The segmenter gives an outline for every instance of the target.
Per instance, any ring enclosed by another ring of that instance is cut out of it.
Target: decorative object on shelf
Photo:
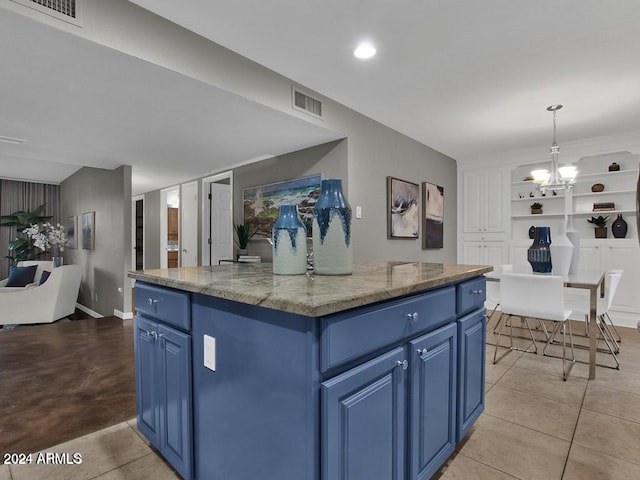
[[[530,192],[529,195],[530,198],[534,198],[535,196],[533,192]]]
[[[529,239],[534,239],[535,233],[535,226],[531,226],[528,231]]]
[[[279,208],[279,216],[273,227],[273,273],[279,275],[294,275],[307,273],[307,242],[306,229],[304,224],[300,219],[296,205],[281,205]]]
[[[551,243],[550,232],[550,227],[546,226],[541,227],[536,227],[535,231],[534,240],[527,252],[527,261],[532,265],[533,272],[540,273],[550,273],[552,269],[551,255],[550,248]]]
[[[621,170],[620,169],[620,165],[615,162],[614,162],[609,165],[608,170],[608,171],[612,172]]]
[[[559,147],[557,143],[557,129],[556,112],[564,106],[558,104],[547,107],[547,111],[553,112],[553,141],[550,149],[551,159],[551,171],[544,169],[538,169],[531,172],[531,174],[534,178],[534,183],[538,184],[541,191],[568,190],[572,188],[574,182],[578,172],[575,166],[571,165],[565,165],[561,167],[558,160],[559,152]]]
[[[234,224],[234,229],[236,236],[234,240],[238,248],[238,255],[247,255],[247,248],[249,240],[254,236],[255,230],[252,232],[249,225],[243,224]]]
[[[531,206],[531,213],[534,214],[542,214],[543,212],[542,208],[543,206],[542,204],[538,202],[534,202]]]
[[[254,229],[256,238],[272,239],[272,230],[279,213],[279,206],[285,204],[296,204],[307,231],[307,237],[312,237],[313,209],[320,193],[321,173],[300,178],[245,188],[243,190],[243,200],[244,224]]]
[[[573,220],[572,215],[567,215],[567,222],[565,231],[567,237],[571,242],[573,246],[573,249],[569,271],[569,274],[573,274],[578,272],[579,265],[580,249],[580,235],[573,225]]]
[[[534,179],[534,177],[530,175],[528,175],[524,177],[522,181],[524,182],[533,181]]]
[[[608,211],[614,211],[615,209],[615,202],[601,202],[595,203],[594,201],[592,210],[593,212]]]
[[[443,234],[444,224],[443,220],[444,210],[444,191],[443,187],[426,182],[422,182],[422,203],[424,215],[423,222],[423,233],[422,238],[423,242],[422,249],[437,248],[443,248]]]
[[[418,238],[419,232],[419,185],[414,183],[402,180],[392,177],[387,177],[387,238],[404,238],[413,239]]]
[[[314,272],[318,274],[333,275],[351,274],[353,261],[351,234],[351,224],[352,212],[350,207],[343,195],[340,179],[321,180],[321,191],[313,212],[313,260]]]
[[[552,191],[552,196],[557,196],[557,191],[555,190]]]
[[[554,236],[553,241],[549,248],[550,248],[552,266],[552,270],[555,275],[565,275],[569,274],[574,246],[565,233],[565,228],[563,222]]]
[[[82,248],[84,249],[91,250],[95,249],[95,212],[91,211],[82,214],[81,218],[82,242]]]
[[[618,214],[617,218],[612,224],[611,228],[614,238],[625,238],[628,230],[628,226],[627,222],[623,219],[622,214]]]
[[[595,238],[607,238],[607,229],[606,227],[609,216],[605,216],[605,218],[601,215],[597,217],[591,217],[591,219],[587,219],[587,223],[588,222],[595,225],[594,231],[595,235]]]
[[[591,191],[594,192],[603,192],[605,188],[605,186],[601,183],[596,183],[591,186]]]
[[[523,193],[519,193],[519,198],[525,198],[525,197]]]

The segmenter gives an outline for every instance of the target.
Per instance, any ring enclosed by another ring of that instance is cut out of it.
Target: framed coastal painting
[[[95,247],[95,212],[94,211],[90,212],[82,213],[81,220],[82,244],[82,248],[88,250],[93,250]]]
[[[412,239],[416,239],[419,235],[419,224],[420,220],[419,209],[419,185],[411,182],[392,177],[387,177],[387,238]]]
[[[298,206],[298,211],[307,231],[307,237],[312,237],[313,209],[320,194],[321,174],[316,174],[295,179],[245,188],[243,190],[243,199],[244,221],[245,225],[249,225],[251,230],[256,232],[253,238],[270,238],[272,234],[272,229],[279,215],[279,206],[285,204],[294,204]]]
[[[422,182],[422,200],[424,216],[422,224],[423,226],[423,233],[422,238],[423,242],[422,249],[443,248],[444,207],[444,188],[440,186],[426,182]]]
[[[67,227],[66,231],[68,240],[67,248],[73,249],[77,249],[77,224],[78,218],[74,215],[67,217]]]

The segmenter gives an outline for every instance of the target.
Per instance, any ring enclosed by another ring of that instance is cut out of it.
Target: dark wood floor
[[[68,323],[30,326],[0,333],[0,453],[27,453],[37,451],[135,417],[135,391],[133,333],[132,320],[124,321],[116,317],[92,318],[76,313]]]

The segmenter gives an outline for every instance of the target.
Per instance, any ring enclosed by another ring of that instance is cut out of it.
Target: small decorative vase
[[[299,216],[296,205],[281,205],[279,209],[279,216],[273,228],[272,241],[273,239],[273,273],[279,275],[296,275],[306,273],[307,267],[307,250],[306,229]]]
[[[609,165],[608,169],[610,172],[615,171],[619,171],[620,169],[620,165],[615,162],[613,162],[613,163]]]
[[[532,267],[534,273],[550,273],[552,269],[550,246],[551,242],[550,235],[550,227],[546,226],[544,227],[536,227],[535,232],[534,240],[527,253],[527,258]]]
[[[553,243],[549,247],[551,255],[552,266],[552,270],[555,275],[567,275],[569,274],[574,246],[567,236],[564,231],[564,225],[559,230],[558,234],[554,235]]]
[[[529,239],[534,239],[535,231],[536,226],[531,226],[528,231]]]
[[[353,260],[351,238],[351,208],[342,194],[341,179],[329,179],[321,181],[321,192],[313,211],[313,265],[315,274],[336,275],[351,274]]]
[[[625,238],[628,230],[628,224],[623,218],[621,214],[618,214],[617,219],[613,223],[611,228],[614,238]]]
[[[59,244],[52,244],[51,247],[51,252],[52,264],[53,268],[63,266],[63,259]]]
[[[596,227],[595,226],[594,231],[595,238],[607,238],[607,228],[605,227]]]
[[[573,274],[577,273],[579,268],[580,248],[580,235],[573,225],[572,216],[568,215],[566,230],[566,235],[571,242],[573,246],[573,250],[572,254],[570,267],[569,274]]]

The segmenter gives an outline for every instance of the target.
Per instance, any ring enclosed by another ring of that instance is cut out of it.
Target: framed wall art
[[[272,234],[272,229],[278,217],[280,205],[287,204],[297,205],[300,216],[307,230],[307,237],[312,237],[313,210],[320,193],[321,174],[317,174],[290,180],[251,187],[243,188],[243,199],[244,221],[245,225],[250,225],[252,231],[255,230],[254,238],[270,238]]]
[[[419,185],[414,183],[402,180],[392,177],[387,177],[387,238],[396,238],[415,239],[419,237]]]
[[[74,215],[67,217],[67,226],[66,231],[68,239],[68,243],[67,248],[73,249],[77,249],[77,224],[78,220],[77,216]]]
[[[81,220],[82,242],[82,248],[88,250],[93,250],[95,247],[95,212],[94,211],[90,212],[82,213]]]
[[[423,221],[423,233],[422,237],[423,241],[422,249],[439,248],[443,248],[444,207],[444,188],[427,182],[422,182],[422,199],[424,216]]]

